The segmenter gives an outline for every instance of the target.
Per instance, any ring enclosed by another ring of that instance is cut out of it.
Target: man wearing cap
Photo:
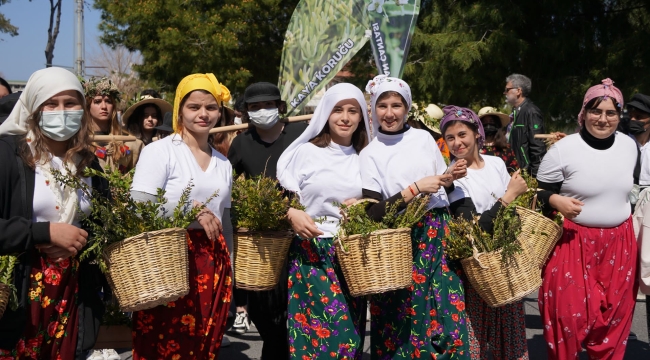
[[[228,157],[237,176],[241,174],[247,177],[253,177],[261,174],[275,178],[277,162],[283,152],[308,126],[304,123],[280,123],[280,114],[286,113],[286,103],[281,100],[279,87],[267,82],[259,82],[251,85],[245,90],[244,99],[245,110],[242,115],[242,121],[253,125],[249,129],[235,137],[228,152]],[[263,341],[262,360],[289,359],[287,323],[287,302],[288,296],[286,267],[278,283],[271,291],[248,291],[236,290],[234,295],[238,313],[233,327],[237,330],[238,321],[248,321],[246,312],[240,311],[240,305],[247,303],[245,297],[247,294],[248,306],[248,314],[255,325]]]
[[[512,74],[506,78],[506,85],[504,93],[507,103],[512,106],[513,110],[512,116],[513,120],[510,126],[509,141],[510,145],[516,156],[517,162],[521,169],[527,169],[535,178],[542,159],[546,152],[546,147],[544,143],[541,139],[535,139],[534,135],[544,133],[543,118],[540,110],[528,97],[532,87],[532,81],[527,77],[520,74]]]

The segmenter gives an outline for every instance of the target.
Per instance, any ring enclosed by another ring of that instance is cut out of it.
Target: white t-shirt
[[[48,183],[48,179],[43,174],[41,166],[37,164],[35,168],[35,183],[33,205],[33,222],[52,222],[56,223],[60,222],[60,215],[55,194]],[[81,210],[86,214],[90,213],[91,204],[90,199],[84,195],[83,190],[77,190],[77,194]],[[63,160],[59,157],[52,157],[52,167],[59,170],[63,170]],[[90,177],[85,177],[81,180],[89,186],[93,185]],[[79,221],[75,221],[72,225],[79,227],[80,225]]]
[[[454,181],[455,188],[453,192],[449,194],[449,201],[451,203],[464,198],[471,198],[476,208],[476,215],[482,214],[483,212],[492,208],[498,199],[505,194],[510,178],[504,161],[498,157],[487,155],[480,155],[484,160],[484,167],[481,169],[474,169],[468,168],[466,176],[460,179]]]
[[[168,201],[165,208],[171,216],[179,200],[183,190],[190,182],[194,185],[191,192],[190,199],[203,203],[217,190],[218,194],[207,206],[221,221],[224,209],[231,207],[232,167],[227,158],[211,147],[212,157],[206,171],[202,170],[190,149],[182,140],[180,135],[174,134],[163,139],[152,143],[144,148],[141,153],[137,164],[132,186],[132,190],[156,195],[158,187],[166,191],[165,197]],[[195,228],[199,224],[195,223],[189,227]]]
[[[400,192],[417,181],[427,176],[443,175],[447,167],[440,151],[432,136],[424,130],[412,128],[400,134],[385,134],[378,132],[376,136],[367,147],[360,152],[360,166],[363,188],[380,193],[386,199]],[[443,208],[449,205],[444,188],[442,186],[438,192],[432,195],[428,208]]]
[[[544,157],[537,174],[537,179],[547,183],[554,183],[563,182],[559,195],[575,198],[585,203],[580,214],[571,220],[581,225],[590,227],[603,228],[615,227],[621,224],[629,218],[631,211],[628,195],[633,185],[633,173],[636,162],[637,147],[634,141],[624,134],[616,132],[614,144],[607,150],[597,150],[588,145],[579,134],[572,134],[559,141],[552,146]]]
[[[315,223],[323,233],[322,237],[333,237],[338,231],[338,227],[341,216],[339,207],[334,205],[334,202],[341,203],[352,198],[360,199],[362,195],[362,186],[359,168],[359,157],[352,146],[345,147],[331,142],[328,147],[321,148],[311,143],[303,143],[297,150],[291,166],[297,169],[301,203],[306,207],[305,212],[313,218],[319,218],[326,217],[325,221]]]

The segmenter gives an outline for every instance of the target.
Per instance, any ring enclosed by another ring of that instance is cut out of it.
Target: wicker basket
[[[519,237],[530,243],[533,247],[536,255],[535,260],[536,264],[541,267],[545,264],[549,256],[553,250],[557,242],[562,235],[562,228],[552,220],[532,210],[521,207],[516,208],[522,224],[522,230]]]
[[[240,229],[234,236],[235,281],[237,288],[255,291],[263,291],[272,289],[278,283],[282,271],[287,261],[288,251],[293,237],[293,233],[286,231],[249,232],[244,229]]]
[[[542,282],[541,271],[537,263],[535,250],[520,234],[517,239],[522,248],[521,252],[514,255],[513,260],[508,266],[502,262],[502,255],[500,250],[487,253],[478,253],[475,247],[474,256],[461,260],[464,271],[472,286],[490,307],[500,307],[517,301],[538,289]]]
[[[400,228],[375,231],[368,238],[360,235],[354,235],[337,240],[337,257],[343,273],[351,295],[356,297],[364,295],[376,294],[409,287],[412,283],[413,259],[410,234],[411,228]],[[347,252],[343,248],[343,242],[347,248]]]
[[[8,305],[9,299],[11,292],[11,290],[10,286],[4,284],[0,284],[0,319],[1,319]]]
[[[181,228],[173,228],[143,233],[107,247],[104,251],[104,256],[108,265],[107,279],[120,305],[121,310],[125,312],[145,310],[174,301],[189,293],[189,272],[188,263],[187,232]]]

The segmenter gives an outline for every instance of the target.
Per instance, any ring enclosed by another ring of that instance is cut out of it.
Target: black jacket
[[[543,118],[540,109],[529,99],[525,99],[523,103],[513,111],[515,118],[511,129],[509,141],[511,147],[515,154],[518,163],[521,169],[527,169],[535,178],[541,161],[546,152],[546,147],[544,141],[540,139],[534,139],[535,134],[544,134]]]
[[[0,321],[0,349],[12,349],[24,332],[27,318],[28,293],[32,259],[37,253],[33,247],[38,244],[46,244],[50,242],[49,222],[32,222],[35,179],[35,172],[24,163],[19,155],[19,151],[27,146],[23,136],[7,136],[0,139],[0,255],[20,254],[14,273],[14,283],[17,289],[19,307],[14,312],[8,307]],[[84,261],[79,266],[79,291],[78,295],[79,311],[79,335],[77,349],[77,358],[81,359],[83,351],[90,349],[94,344],[103,312],[103,304],[97,293],[103,285],[103,277],[96,266]],[[108,183],[104,178],[92,177],[92,187],[104,196],[108,196]],[[102,171],[96,159],[90,167]]]

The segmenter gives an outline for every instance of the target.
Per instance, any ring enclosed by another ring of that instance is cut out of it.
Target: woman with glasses
[[[564,215],[563,235],[543,269],[543,281],[538,300],[543,323],[549,359],[576,359],[585,346],[590,358],[607,359],[623,359],[634,310],[638,284],[636,280],[637,260],[637,246],[630,214],[631,210],[628,194],[633,187],[633,175],[637,154],[636,146],[631,138],[617,131],[624,97],[609,78],[587,90],[578,119],[581,129],[579,133],[566,136],[551,147],[541,163],[537,177],[541,190],[539,199]]]

